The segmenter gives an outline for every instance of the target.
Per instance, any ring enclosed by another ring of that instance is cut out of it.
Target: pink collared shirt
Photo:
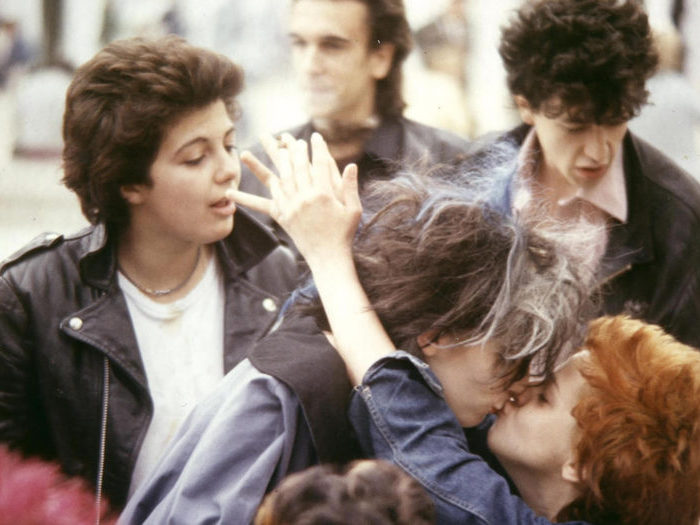
[[[617,152],[608,171],[599,179],[587,181],[577,186],[571,185],[571,193],[557,200],[549,210],[552,216],[567,222],[573,221],[580,226],[590,225],[590,241],[591,245],[587,247],[589,255],[585,261],[592,269],[597,267],[605,252],[608,238],[607,227],[611,220],[615,219],[623,223],[627,222],[628,206],[624,174],[622,147]],[[527,214],[535,209],[534,204],[542,204],[535,200],[539,194],[546,192],[547,188],[537,187],[539,176],[539,167],[541,159],[541,151],[534,127],[526,137],[518,154],[517,183],[513,205],[514,212]]]

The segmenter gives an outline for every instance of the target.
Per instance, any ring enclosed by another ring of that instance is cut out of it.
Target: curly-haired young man
[[[524,124],[500,137],[516,143],[520,147],[513,206],[523,211],[544,206],[552,216],[567,220],[586,220],[604,227],[590,251],[591,264],[596,266],[603,313],[624,312],[661,326],[685,343],[700,347],[700,282],[698,278],[700,254],[700,186],[662,154],[627,131],[627,122],[637,114],[647,97],[645,84],[657,65],[657,56],[653,46],[647,16],[637,0],[547,0],[526,3],[503,30],[500,52],[506,68],[508,84]]]

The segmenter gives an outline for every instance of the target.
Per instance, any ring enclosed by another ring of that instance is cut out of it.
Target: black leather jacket
[[[67,474],[80,476],[99,487],[117,508],[124,504],[135,462],[153,411],[147,380],[124,297],[116,282],[116,264],[113,243],[109,242],[105,226],[97,225],[69,237],[50,235],[42,236],[0,265],[0,439],[28,454],[57,460]],[[236,215],[236,225],[232,234],[216,244],[216,251],[224,274],[226,303],[225,309],[224,370],[228,371],[244,358],[263,330],[275,319],[277,307],[296,283],[297,269],[290,251],[280,247],[266,230],[239,210]],[[104,468],[103,483],[98,479],[101,464]]]
[[[692,177],[651,145],[628,132],[622,141],[623,157],[628,206],[628,220],[624,224],[617,221],[610,227],[608,244],[598,277],[599,287],[602,297],[601,314],[626,313],[647,322],[659,325],[682,342],[700,348],[700,186]],[[499,137],[520,146],[531,128],[524,124]],[[485,153],[494,141],[493,136],[474,142],[474,154]]]

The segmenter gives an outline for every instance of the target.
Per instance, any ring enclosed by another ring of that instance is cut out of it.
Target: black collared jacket
[[[700,184],[690,175],[655,148],[628,131],[623,140],[623,162],[628,205],[628,219],[625,224],[613,219],[610,227],[608,243],[598,275],[598,284],[602,299],[600,313],[612,315],[622,313],[659,325],[679,340],[700,349]],[[499,140],[506,140],[520,146],[531,128],[524,124],[500,136]],[[486,151],[492,140],[486,139],[475,142],[474,152]]]
[[[80,476],[92,483],[118,508],[125,502],[134,465],[153,411],[146,375],[124,297],[117,283],[114,247],[104,225],[96,225],[71,236],[45,235],[0,264],[0,440],[28,454],[58,461],[67,474]],[[224,274],[225,292],[224,368],[227,372],[246,356],[249,349],[276,316],[278,307],[296,283],[297,267],[290,252],[280,246],[267,230],[239,209],[232,234],[216,244],[216,253]]]

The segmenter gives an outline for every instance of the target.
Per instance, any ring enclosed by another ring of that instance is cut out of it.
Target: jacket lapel
[[[607,248],[598,273],[598,283],[603,284],[610,281],[634,265],[648,262],[654,260],[654,253],[651,235],[651,220],[648,209],[643,205],[648,201],[648,194],[647,181],[641,175],[644,171],[632,135],[628,132],[623,141],[624,168],[628,207],[628,219],[626,223],[615,222],[609,230],[609,236]]]
[[[138,346],[124,297],[120,290],[115,286],[88,306],[64,318],[60,324],[61,331],[67,335],[101,351],[113,362],[125,370],[140,387],[147,391],[147,382],[144,366],[138,350]]]

